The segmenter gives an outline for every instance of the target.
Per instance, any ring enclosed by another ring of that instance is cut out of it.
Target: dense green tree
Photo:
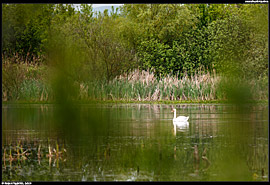
[[[52,19],[53,5],[49,4],[3,4],[3,15],[2,19],[3,23],[3,29],[2,40],[3,52],[9,55],[16,53],[20,54],[22,56],[27,60],[32,61],[34,56],[39,56],[44,53],[44,50],[47,42],[49,29],[50,24]]]
[[[77,69],[75,73],[78,81],[87,81],[95,79],[103,79],[108,81],[121,74],[129,71],[135,67],[134,58],[135,54],[125,43],[118,32],[119,25],[122,22],[118,18],[118,14],[113,14],[110,17],[107,11],[94,15],[91,5],[82,4],[80,8],[80,12],[75,12],[71,14],[67,14],[68,10],[64,11],[65,12],[56,14],[51,27],[52,40],[52,44],[59,48],[63,47],[61,42],[65,43],[61,38],[59,42],[55,42],[55,34],[77,45],[77,49],[80,50],[81,55],[80,59],[72,69],[73,71]],[[58,12],[61,12],[61,5]]]
[[[213,61],[221,71],[225,72],[231,75],[234,74],[246,77],[252,77],[252,78],[260,76],[261,74],[266,75],[268,69],[267,65],[268,61],[268,53],[266,52],[268,49],[268,37],[265,33],[265,25],[268,25],[266,10],[267,6],[261,5],[245,5],[237,6],[231,4],[229,8],[231,12],[229,16],[225,19],[221,19],[214,22],[209,25],[209,37],[211,41],[210,49],[213,57]]]
[[[96,78],[110,80],[119,75],[130,71],[136,67],[153,70],[157,76],[163,76],[169,74],[178,74],[180,78],[184,73],[191,74],[198,70],[203,69],[210,71],[214,68],[220,71],[226,71],[242,73],[246,76],[255,77],[259,75],[267,75],[268,65],[268,19],[267,15],[268,9],[267,5],[261,4],[255,5],[233,4],[152,4],[125,4],[120,10],[112,8],[111,14],[107,10],[95,14],[91,5],[81,4],[80,11],[76,11],[73,5],[67,4],[3,4],[3,27],[2,43],[4,56],[20,55],[23,61],[33,62],[35,57],[49,57],[52,45],[61,47],[65,42],[60,39],[61,42],[50,42],[56,38],[63,38],[72,43],[76,43],[76,48],[81,51],[82,58],[77,70],[81,71],[80,80],[87,80],[87,76],[92,76]]]

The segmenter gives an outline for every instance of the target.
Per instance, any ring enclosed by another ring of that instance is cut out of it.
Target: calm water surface
[[[75,106],[68,105],[61,107],[54,105],[28,105],[4,104],[2,108],[2,181],[217,181],[232,181],[236,180],[245,181],[268,181],[268,105],[247,106],[238,108],[233,106],[218,104],[192,104],[170,105],[128,104],[79,105]],[[174,130],[172,119],[173,117],[172,108],[177,108],[177,115],[189,116],[189,124]]]

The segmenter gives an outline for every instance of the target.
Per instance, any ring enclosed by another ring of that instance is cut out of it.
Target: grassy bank
[[[264,102],[268,100],[268,81],[264,79],[243,80],[237,79],[228,79],[217,75],[214,70],[211,74],[208,72],[198,72],[190,77],[187,75],[180,79],[175,76],[166,76],[158,80],[152,72],[136,70],[131,73],[121,75],[117,77],[109,82],[103,80],[88,82],[74,82],[74,87],[77,93],[73,100],[80,102],[98,102],[131,103],[135,102],[148,103],[225,103],[233,99],[237,99],[245,98],[245,102]],[[51,103],[55,101],[54,91],[51,87],[51,84],[47,77],[49,76],[48,67],[44,66],[39,66],[24,64],[7,64],[3,63],[3,79],[2,98],[3,102],[40,103]]]
[[[201,101],[133,101],[115,100],[91,100],[87,101],[78,101],[74,103],[83,104],[134,104],[138,103],[143,104],[229,104],[232,102],[225,100],[217,100],[205,101],[207,100]],[[51,101],[4,101],[2,102],[3,106],[5,104],[55,104],[55,102]],[[268,104],[268,100],[254,100],[252,101],[246,102],[246,104]]]

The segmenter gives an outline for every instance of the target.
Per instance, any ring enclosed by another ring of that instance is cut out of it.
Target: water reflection
[[[175,136],[177,131],[183,132],[188,131],[189,127],[189,122],[187,121],[173,121],[174,133]]]
[[[231,111],[235,108],[228,105],[212,105],[189,104],[173,105],[129,104],[107,104],[105,105],[79,105],[75,107],[77,116],[74,125],[78,134],[72,134],[73,130],[69,130],[60,125],[55,125],[54,112],[56,107],[52,105],[3,105],[2,112],[3,133],[2,138],[2,153],[4,158],[2,168],[3,180],[30,181],[156,181],[233,180],[268,180],[268,106],[253,106],[247,114],[241,114]],[[173,124],[171,111],[173,107],[180,109],[182,115],[190,115],[189,123],[178,127]],[[27,150],[28,155],[26,160],[19,158],[21,162],[10,159],[10,151],[12,158],[16,158],[18,141],[23,150],[20,154]]]

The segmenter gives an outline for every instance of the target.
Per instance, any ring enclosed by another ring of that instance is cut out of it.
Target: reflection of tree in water
[[[195,175],[198,175],[199,174],[200,166],[202,166],[202,171],[207,171],[210,166],[211,162],[208,159],[206,155],[207,153],[207,148],[204,148],[203,152],[202,153],[202,154],[199,152],[198,147],[196,144],[194,147],[193,158],[194,172]],[[205,164],[203,164],[199,161],[201,161],[202,158],[202,162],[203,160]]]

